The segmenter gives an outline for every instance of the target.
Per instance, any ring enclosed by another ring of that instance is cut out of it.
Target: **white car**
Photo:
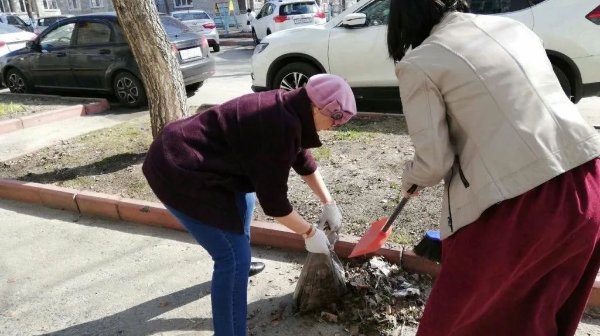
[[[14,26],[6,24],[0,23],[0,56],[3,56],[11,52],[16,50],[23,49],[28,41],[35,39],[37,35],[33,33],[24,31]]]
[[[366,0],[347,10],[323,26],[312,26],[283,31],[265,38],[256,48],[252,58],[253,78],[252,89],[256,92],[278,88],[291,89],[303,86],[310,76],[319,73],[332,73],[345,78],[354,90],[360,108],[367,108],[373,111],[398,112],[399,91],[393,61],[389,58],[386,43],[390,0]],[[534,30],[544,41],[547,52],[565,92],[576,102],[587,96],[600,95],[600,8],[598,0],[534,0],[532,7],[529,0],[507,0],[503,1],[471,0],[472,11],[476,13],[502,15],[517,19]]]
[[[269,2],[264,5],[251,23],[252,27],[252,32],[253,38],[257,44],[268,35],[281,31],[293,28],[317,24],[326,24],[326,14],[320,11],[319,7],[315,1],[308,0],[286,0],[284,1],[275,1]]]
[[[204,35],[208,41],[210,47],[211,47],[215,53],[220,51],[220,40],[216,25],[214,21],[205,11],[199,10],[188,10],[184,11],[176,11],[171,13],[172,16],[181,21],[193,31],[200,34]]]

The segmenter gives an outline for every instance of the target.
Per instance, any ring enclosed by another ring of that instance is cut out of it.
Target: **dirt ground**
[[[323,146],[313,151],[328,187],[342,210],[344,217],[344,229],[347,233],[361,235],[370,223],[391,213],[400,196],[401,173],[404,162],[412,157],[413,152],[403,117],[386,117],[378,120],[357,119],[336,130],[320,132]],[[123,124],[91,133],[0,164],[0,177],[24,180],[120,195],[126,197],[153,201],[157,200],[148,186],[140,170],[147,149],[152,140],[148,117],[142,117]],[[419,241],[427,229],[436,228],[441,204],[441,187],[436,187],[425,191],[407,205],[404,212],[397,221],[391,241],[400,244],[411,244]],[[318,222],[321,210],[319,201],[296,174],[292,172],[289,184],[289,196],[295,209],[310,222]],[[272,222],[257,206],[256,219]]]
[[[0,106],[6,107],[6,113],[0,113],[0,121],[10,119],[17,118],[41,112],[45,112],[63,108],[79,104],[83,104],[92,102],[97,100],[83,98],[79,100],[56,98],[33,96],[24,96],[13,94],[0,94]]]

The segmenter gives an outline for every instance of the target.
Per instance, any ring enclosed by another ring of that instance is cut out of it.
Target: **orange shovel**
[[[410,198],[403,197],[402,199],[390,217],[379,220],[371,224],[371,227],[366,232],[356,245],[349,257],[352,258],[374,252],[380,249],[384,244],[390,235],[391,233],[391,226]],[[417,189],[417,185],[413,185],[407,192],[412,195]]]

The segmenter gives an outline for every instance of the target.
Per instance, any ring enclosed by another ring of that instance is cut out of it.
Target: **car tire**
[[[268,36],[272,34],[273,33],[269,30],[271,29],[267,29],[266,34],[266,36]]]
[[[571,84],[568,77],[567,76],[564,71],[563,71],[558,67],[554,65],[553,64],[553,69],[556,75],[563,90],[569,99],[573,99],[572,94],[572,89]]]
[[[313,66],[307,63],[296,62],[287,65],[280,69],[275,77],[272,86],[273,89],[283,89],[289,91],[296,89],[305,85],[309,78],[321,72]]]
[[[113,86],[114,93],[121,103],[126,106],[132,108],[143,106],[147,104],[147,99],[145,89],[141,81],[136,76],[129,72],[124,71],[118,74],[114,79]]]
[[[19,93],[23,94],[28,93],[32,93],[33,89],[28,79],[24,76],[22,72],[18,70],[13,68],[8,71],[6,75],[5,82],[11,93]]]
[[[203,86],[204,82],[203,80],[202,82],[194,83],[186,86],[186,90],[188,91],[195,92],[200,88]]]
[[[255,45],[261,44],[260,43],[260,41],[257,36],[256,32],[254,28],[252,28],[252,37],[254,41]]]
[[[219,44],[215,44],[213,47],[213,52],[216,52],[214,53],[220,52],[220,46]]]

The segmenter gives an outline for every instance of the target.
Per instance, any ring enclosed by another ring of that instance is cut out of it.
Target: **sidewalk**
[[[111,110],[95,115],[68,119],[21,130],[2,135],[0,135],[0,162],[12,159],[17,157],[51,145],[60,141],[72,138],[100,129],[113,126],[140,116],[147,114],[147,111],[135,112],[128,110],[118,109],[120,110]]]
[[[0,280],[2,291],[0,298],[0,334],[15,336],[45,335],[62,336],[103,335],[138,336],[213,335],[209,294],[212,262],[209,256],[187,233],[95,218],[79,218],[69,212],[0,200]],[[275,249],[252,248],[254,259],[267,263],[267,270],[252,279],[249,289],[249,323],[254,335],[268,336],[327,335],[346,335],[342,326],[316,322],[312,317],[291,317],[291,300],[304,255]],[[271,322],[271,313],[279,308],[281,303],[286,305],[285,318],[277,323]]]

